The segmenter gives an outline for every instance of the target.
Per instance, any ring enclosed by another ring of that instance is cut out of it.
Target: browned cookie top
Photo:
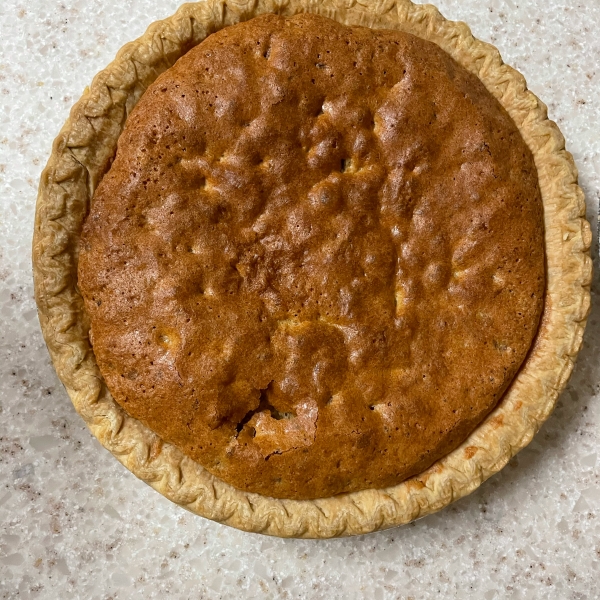
[[[113,165],[98,187],[82,238],[78,280],[91,320],[92,342],[100,369],[115,399],[131,414],[219,477],[237,487],[275,497],[313,498],[398,483],[454,449],[494,407],[521,365],[537,329],[545,287],[542,208],[534,161],[512,120],[481,83],[434,44],[400,32],[348,27],[318,16],[300,15],[289,19],[268,15],[214,33],[155,81],[130,115]]]

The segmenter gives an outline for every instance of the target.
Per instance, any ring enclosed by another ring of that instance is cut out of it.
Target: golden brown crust
[[[533,157],[504,109],[475,77],[434,44],[402,32],[347,26],[316,15],[264,16],[219,31],[189,52],[152,84],[129,117],[113,165],[98,187],[82,235],[78,282],[90,320],[94,354],[114,399],[130,414],[220,478],[241,489],[279,498],[307,499],[393,485],[422,471],[460,444],[496,404],[523,361],[537,329],[545,289],[542,207]]]
[[[545,106],[527,90],[523,77],[504,64],[495,48],[474,39],[465,24],[446,22],[433,7],[390,1],[364,5],[353,2],[289,3],[284,6],[273,2],[229,2],[225,10],[223,1],[183,6],[173,18],[154,25],[143,38],[125,47],[112,65],[100,74],[75,108],[57,140],[41,182],[34,237],[34,268],[37,300],[44,334],[57,370],[77,408],[99,440],[133,472],[174,501],[199,514],[242,529],[283,536],[318,537],[359,534],[404,523],[434,511],[475,489],[481,482],[504,466],[510,457],[527,444],[553,408],[558,394],[566,383],[581,341],[590,302],[591,261],[589,257],[590,229],[584,218],[584,197],[577,183],[577,172],[560,132],[547,118]],[[320,13],[347,23],[404,30],[437,43],[466,68],[475,73],[512,116],[533,153],[538,171],[545,212],[545,236],[548,266],[547,296],[542,325],[531,353],[499,406],[458,448],[422,474],[387,490],[369,490],[316,501],[279,500],[239,491],[217,479],[148,430],[136,420],[126,416],[105,390],[87,339],[88,326],[75,285],[78,236],[92,194],[113,153],[126,115],[155,77],[210,32],[263,12],[291,14],[305,10]]]

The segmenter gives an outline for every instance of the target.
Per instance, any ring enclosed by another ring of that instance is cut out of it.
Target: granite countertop
[[[2,0],[0,12],[0,598],[89,598],[363,598],[383,599],[474,598],[485,600],[531,598],[600,599],[600,312],[598,275],[594,281],[593,308],[578,366],[556,410],[529,447],[512,460],[506,468],[471,495],[439,513],[405,527],[357,538],[325,541],[284,540],[243,533],[194,516],[166,500],[127,471],[94,439],[74,410],[51,365],[38,325],[32,286],[30,248],[37,183],[54,139],[72,106],[95,73],[106,65],[124,43],[139,36],[152,21],[174,13],[180,0],[104,0]],[[446,17],[468,22],[476,36],[498,46],[505,60],[526,75],[530,88],[548,104],[550,116],[557,121],[577,162],[594,231],[600,191],[600,38],[600,2],[574,3],[565,0],[437,0]]]

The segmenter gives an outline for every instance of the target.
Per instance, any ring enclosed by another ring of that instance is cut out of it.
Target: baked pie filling
[[[97,189],[81,240],[79,284],[91,322],[91,341],[100,370],[115,400],[128,412],[218,477],[238,488],[277,498],[307,499],[394,485],[422,471],[457,447],[494,408],[526,357],[538,327],[545,287],[543,214],[537,174],[532,155],[513,121],[480,81],[433,43],[401,32],[347,26],[306,13],[290,18],[268,15],[222,29],[191,50],[151,85],[129,117],[113,163]]]

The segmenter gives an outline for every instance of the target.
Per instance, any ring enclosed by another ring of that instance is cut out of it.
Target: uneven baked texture
[[[577,169],[558,126],[548,118],[545,104],[529,91],[523,76],[503,62],[497,49],[473,37],[466,24],[448,21],[431,5],[417,5],[408,0],[383,0],[375,4],[348,0],[288,0],[209,0],[182,6],[172,17],[153,23],[142,37],[124,46],[112,63],[99,73],[75,105],[55,141],[39,187],[32,248],[35,294],[41,326],[54,366],[75,407],[97,439],[125,467],[170,500],[196,514],[242,530],[283,537],[322,538],[363,534],[404,524],[437,511],[475,490],[528,444],[552,411],[571,374],[582,341],[591,300],[592,261],[590,257],[591,231],[585,216],[585,197],[577,182]],[[522,367],[493,412],[454,450],[423,472],[391,488],[364,490],[317,500],[285,500],[242,491],[217,478],[122,409],[112,397],[105,384],[89,342],[89,320],[76,284],[81,228],[93,194],[114,155],[126,118],[149,85],[175,61],[213,32],[265,12],[290,16],[300,12],[322,13],[346,24],[403,30],[436,43],[472,73],[476,74],[512,117],[535,158],[544,209],[544,236],[547,266],[544,309],[537,337]]]
[[[493,408],[523,361],[536,331],[543,301],[544,273],[542,206],[533,159],[514,123],[480,81],[433,44],[403,33],[349,27],[308,14],[287,20],[270,14],[216,33],[186,55],[151,86],[129,118],[113,166],[100,185],[83,232],[78,281],[91,319],[94,353],[114,398],[131,414],[214,473],[236,487],[275,497],[314,498],[374,487],[389,487],[423,470],[456,447]]]

